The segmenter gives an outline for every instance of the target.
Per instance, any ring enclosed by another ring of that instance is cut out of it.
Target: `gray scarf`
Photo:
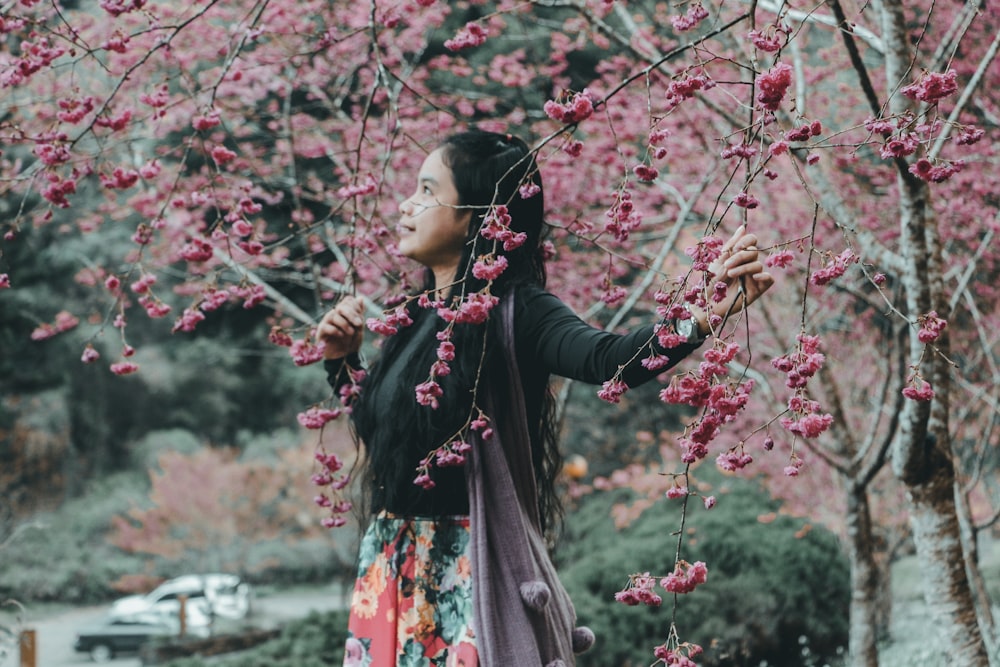
[[[493,423],[494,434],[487,443],[476,437],[467,464],[471,535],[470,554],[473,577],[473,602],[478,655],[481,667],[568,667],[575,663],[574,654],[589,649],[595,638],[590,628],[575,628],[575,611],[549,557],[540,525],[537,490],[520,374],[517,365],[513,326],[514,293],[512,289],[499,305],[501,340],[509,382],[506,388],[490,382],[483,391],[483,408],[491,418],[502,413],[508,417],[501,423]],[[504,405],[507,409],[498,413],[496,405]]]

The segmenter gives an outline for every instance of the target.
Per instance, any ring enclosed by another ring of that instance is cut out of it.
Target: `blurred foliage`
[[[313,611],[304,618],[291,622],[284,628],[280,637],[250,650],[241,652],[237,655],[208,660],[198,657],[179,659],[165,663],[162,667],[257,667],[326,667],[343,664],[344,646],[347,635],[347,610],[321,613]]]
[[[118,583],[128,576],[143,575],[161,579],[206,569],[205,549],[182,549],[176,557],[165,559],[141,553],[128,553],[113,545],[109,538],[112,520],[137,508],[149,507],[150,477],[143,471],[116,473],[88,482],[80,497],[53,510],[35,514],[31,520],[18,522],[21,528],[5,546],[0,574],[0,599],[12,598],[26,604],[47,601],[88,604],[106,601],[121,594]],[[302,515],[294,520],[312,529],[299,536],[256,536],[255,531],[242,545],[243,575],[251,581],[283,584],[346,579],[352,571],[356,536],[350,528],[333,535],[318,527],[319,515],[302,499]],[[191,443],[193,435],[174,431],[172,436],[162,432],[149,439],[167,442]],[[303,466],[303,486],[308,487],[307,466]]]
[[[800,519],[777,514],[778,506],[752,481],[726,477],[707,466],[698,475],[714,485],[718,503],[711,511],[704,510],[698,498],[690,499],[682,556],[683,560],[708,562],[708,581],[692,593],[678,597],[677,629],[681,640],[701,644],[706,652],[697,662],[704,667],[766,664],[772,667],[805,667],[836,655],[848,640],[849,568],[835,537],[823,528],[811,527]],[[661,589],[663,607],[629,607],[615,601],[614,594],[626,586],[628,573],[649,572],[660,577],[673,571],[680,501],[665,501],[646,511],[627,528],[616,532],[610,514],[613,504],[632,500],[628,489],[588,496],[566,522],[563,541],[557,551],[561,576],[576,605],[579,624],[591,626],[597,637],[594,649],[578,658],[580,667],[649,665],[653,648],[667,640],[672,612],[672,597]]]
[[[113,515],[126,510],[142,496],[147,482],[140,473],[119,473],[88,484],[84,496],[77,502],[68,504],[57,510],[36,514],[26,528],[7,544],[3,554],[3,566],[0,570],[0,598],[12,597],[25,604],[35,601],[57,601],[82,604],[105,600],[113,593],[111,583],[122,574],[143,571],[142,559],[122,552],[104,541],[103,536]]]
[[[47,227],[26,227],[3,257],[16,271],[18,286],[0,295],[0,397],[0,485],[6,500],[0,513],[0,535],[9,534],[20,521],[38,511],[50,512],[65,499],[85,496],[90,481],[118,471],[144,469],[162,443],[148,438],[155,432],[190,432],[198,446],[235,446],[280,429],[298,429],[295,414],[329,394],[321,368],[297,369],[286,351],[267,341],[268,321],[263,309],[249,312],[236,303],[214,312],[194,333],[169,333],[169,324],[139,315],[130,322],[126,342],[112,325],[114,297],[83,285],[101,279],[89,268],[121,255],[132,242],[116,225],[89,235],[55,221]],[[46,340],[31,340],[32,332],[65,308],[80,321],[76,327]],[[136,346],[140,374],[116,378],[108,369],[126,343]],[[102,354],[93,364],[82,364],[80,356],[89,343]],[[165,293],[172,287],[169,275],[161,280]]]

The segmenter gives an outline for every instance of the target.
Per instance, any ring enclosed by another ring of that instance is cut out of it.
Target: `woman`
[[[416,191],[400,205],[398,251],[426,267],[423,297],[411,299],[401,309],[403,326],[386,340],[353,405],[353,424],[367,451],[363,484],[373,518],[362,540],[345,665],[460,665],[556,667],[573,664],[573,654],[589,647],[594,637],[587,628],[573,628],[575,612],[549,561],[543,533],[557,515],[554,482],[560,464],[548,381],[551,373],[599,385],[617,375],[631,387],[664,371],[644,369],[640,361],[652,352],[670,357],[671,366],[698,346],[709,330],[707,313],[668,323],[685,341],[667,350],[659,348],[653,324],[620,336],[588,326],[545,289],[543,200],[539,170],[527,145],[515,137],[475,130],[454,135],[427,156],[418,175]],[[331,384],[337,388],[346,382],[346,369],[358,368],[364,321],[361,301],[348,296],[327,313],[318,328]],[[753,301],[774,283],[758,259],[755,237],[741,229],[726,244],[718,279],[732,286],[729,297],[713,307],[719,316]],[[499,300],[486,319],[464,316],[491,296]],[[488,270],[506,261],[501,273]],[[492,252],[491,262],[475,261]]]

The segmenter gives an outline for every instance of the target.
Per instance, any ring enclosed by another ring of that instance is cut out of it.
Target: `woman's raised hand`
[[[774,278],[768,273],[759,257],[756,235],[746,231],[745,227],[741,225],[723,245],[720,258],[710,266],[716,280],[727,284],[726,299],[712,305],[712,312],[722,317],[739,311],[755,301],[774,284]],[[703,335],[709,333],[709,327],[704,315],[697,316],[699,329]]]
[[[318,325],[316,332],[317,339],[325,344],[323,356],[327,359],[339,359],[359,350],[363,339],[364,331],[364,305],[360,298],[350,296],[346,296],[333,308],[326,313]]]

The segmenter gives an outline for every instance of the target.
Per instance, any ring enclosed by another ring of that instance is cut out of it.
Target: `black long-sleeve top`
[[[592,384],[600,384],[612,378],[622,368],[621,379],[631,388],[650,380],[667,367],[650,371],[640,364],[653,351],[669,358],[669,368],[695,350],[697,345],[687,344],[666,350],[657,345],[652,323],[623,334],[616,334],[593,327],[582,320],[560,299],[538,286],[523,286],[517,290],[514,313],[515,346],[529,425],[533,438],[537,440],[544,394],[552,374]],[[409,477],[397,497],[405,499],[398,506],[382,508],[376,488],[374,509],[386,509],[397,514],[431,516],[467,514],[468,504],[463,467],[435,469],[433,476],[435,487],[428,491],[415,486]],[[380,363],[390,363],[387,377],[394,377],[393,368],[401,369],[413,362],[416,353],[415,344],[398,349],[394,359],[381,359]],[[391,406],[395,400],[401,400],[400,388],[384,381],[381,387],[371,388],[379,393],[369,398],[377,405]],[[330,384],[337,390],[344,381],[343,360],[328,360],[325,364]],[[435,318],[428,317],[413,325],[433,327]],[[444,443],[428,442],[419,450],[425,453]],[[415,332],[411,344],[427,340],[420,332]],[[409,399],[415,401],[413,388],[406,388]],[[420,457],[411,462],[415,472]],[[348,363],[357,364],[356,359],[349,358]]]

